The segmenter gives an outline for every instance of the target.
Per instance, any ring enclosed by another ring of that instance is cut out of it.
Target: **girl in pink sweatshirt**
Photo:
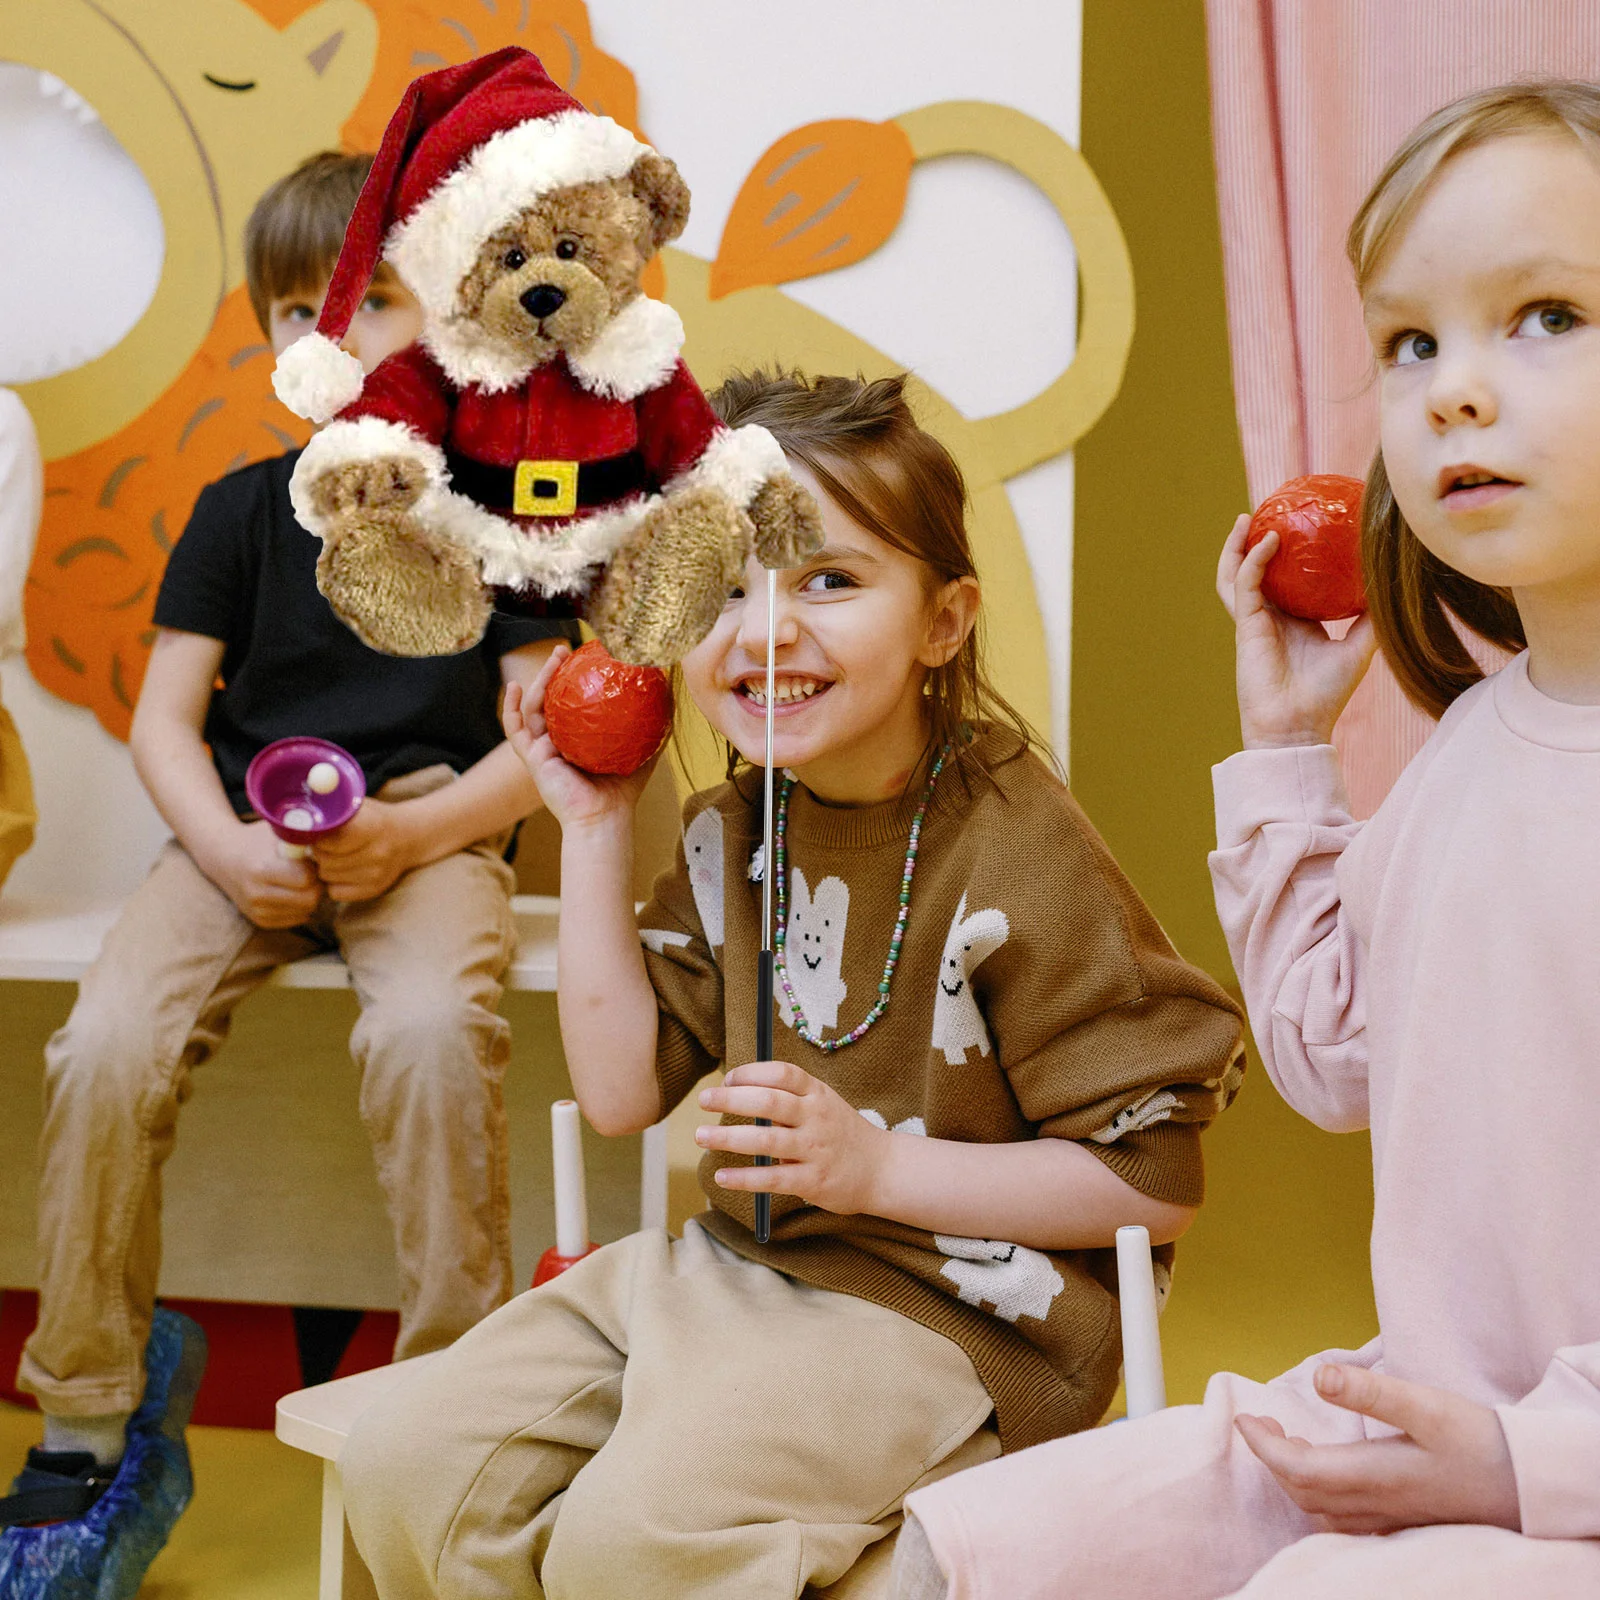
[[[1600,86],[1551,82],[1478,93],[1435,113],[1398,152],[1353,222],[1349,248],[1380,373],[1381,447],[1366,488],[1363,537],[1371,612],[1340,640],[1268,607],[1259,588],[1276,536],[1243,553],[1244,518],[1224,546],[1218,587],[1236,625],[1243,750],[1215,769],[1219,847],[1212,860],[1217,901],[1265,1065],[1285,1098],[1323,1128],[1371,1130],[1376,1191],[1371,1256],[1381,1336],[1359,1352],[1327,1351],[1265,1385],[1219,1373],[1201,1403],[1021,1451],[912,1495],[895,1573],[901,1600],[1192,1599],[1591,1600],[1600,1595],[1600,1049]],[[1330,735],[1376,644],[1439,727],[1369,823],[1351,819]],[[1485,679],[1453,629],[1450,615],[1515,656]]]

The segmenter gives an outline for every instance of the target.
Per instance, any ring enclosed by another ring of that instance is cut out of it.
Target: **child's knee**
[[[787,1518],[756,1519],[741,1525],[710,1515],[702,1496],[684,1492],[683,1480],[662,1465],[658,1485],[647,1485],[639,1473],[639,1493],[627,1492],[614,1473],[592,1474],[593,1462],[576,1476],[562,1499],[541,1564],[541,1580],[546,1592],[598,1600],[632,1592],[641,1572],[652,1575],[652,1593],[693,1594],[708,1577],[736,1571],[751,1593],[780,1593],[773,1577],[787,1578],[800,1569],[805,1554],[800,1522]]]
[[[429,1423],[426,1408],[397,1402],[385,1395],[356,1419],[337,1459],[353,1530],[381,1533],[384,1524],[392,1522],[396,1528],[405,1526],[411,1521],[408,1489],[419,1471],[427,1473],[430,1461],[437,1464],[439,1441]]]
[[[135,1007],[120,1015],[80,999],[62,1028],[51,1038],[46,1049],[45,1091],[47,1107],[77,1110],[96,1105],[119,1117],[129,1115],[151,1088],[172,1075],[147,1017]]]
[[[352,1036],[352,1051],[376,1087],[405,1084],[408,1094],[445,1092],[457,1080],[475,1091],[483,1069],[499,1070],[509,1050],[509,1028],[504,1019],[484,1005],[450,989],[386,995],[368,1002]]]

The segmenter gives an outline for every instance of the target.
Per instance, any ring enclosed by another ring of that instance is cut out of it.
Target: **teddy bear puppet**
[[[685,227],[690,195],[675,166],[609,118],[592,114],[556,85],[529,51],[511,48],[415,79],[389,125],[348,227],[316,328],[279,357],[273,386],[292,411],[322,426],[298,460],[290,488],[297,519],[323,541],[317,583],[337,614],[369,645],[388,654],[423,657],[465,650],[483,635],[492,607],[585,618],[619,661],[666,666],[705,636],[753,550],[767,567],[795,566],[822,544],[819,512],[765,428],[723,426],[682,361],[683,325],[672,308],[641,293],[646,262]],[[421,339],[368,374],[340,343],[382,257],[422,305]]]

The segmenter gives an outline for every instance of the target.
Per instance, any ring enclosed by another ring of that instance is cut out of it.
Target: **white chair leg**
[[[666,1229],[668,1220],[668,1160],[667,1123],[662,1121],[647,1128],[642,1135],[640,1182],[640,1230]]]
[[[1127,1419],[1133,1420],[1165,1408],[1166,1396],[1150,1244],[1147,1228],[1135,1225],[1118,1228],[1116,1238]]]
[[[378,1600],[376,1589],[369,1571],[353,1544],[344,1513],[342,1482],[336,1461],[325,1459],[324,1464],[318,1600]]]

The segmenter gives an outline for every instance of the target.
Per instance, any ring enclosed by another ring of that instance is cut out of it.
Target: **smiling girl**
[[[1375,1200],[1371,1255],[1381,1336],[1357,1352],[1329,1351],[1265,1385],[1219,1373],[1201,1406],[1177,1408],[1095,1439],[1064,1441],[930,1490],[912,1502],[902,1595],[1333,1600],[1369,1595],[1418,1600],[1590,1600],[1600,1593],[1600,1171],[1592,1138],[1600,1116],[1600,86],[1557,82],[1488,90],[1445,107],[1397,153],[1353,223],[1348,243],[1379,373],[1381,446],[1364,497],[1364,556],[1372,613],[1341,641],[1269,607],[1260,588],[1276,535],[1245,553],[1243,517],[1221,554],[1218,587],[1235,623],[1243,750],[1216,769],[1219,848],[1212,859],[1217,900],[1267,1070],[1290,1103],[1325,1129],[1371,1131]],[[1378,641],[1411,697],[1441,722],[1370,823],[1351,820],[1330,736]],[[1460,624],[1518,654],[1487,679],[1457,634]]]
[[[919,1482],[1100,1420],[1120,1361],[1112,1245],[1119,1224],[1145,1223],[1165,1264],[1201,1197],[1200,1128],[1233,1096],[1242,1066],[1237,1012],[1214,982],[1179,960],[1071,799],[984,683],[976,634],[979,605],[958,468],[909,413],[901,379],[733,379],[712,399],[727,423],[768,427],[822,507],[826,548],[777,580],[775,763],[782,768],[773,862],[756,859],[764,737],[765,573],[753,563],[707,638],[682,662],[686,691],[734,753],[730,781],[689,801],[681,854],[636,921],[630,894],[634,805],[646,777],[599,782],[558,759],[539,714],[547,675],[507,701],[505,724],[563,829],[559,1004],[568,1067],[583,1112],[602,1134],[629,1134],[656,1122],[720,1064],[734,1069],[700,1096],[707,1209],[675,1240],[657,1231],[611,1244],[467,1336],[355,1433],[343,1463],[353,1528],[386,1600],[445,1594],[787,1599],[833,1582],[898,1524],[902,1496]],[[771,869],[777,910],[781,1061],[754,1061],[761,872]],[[754,1193],[773,1194],[770,1244],[754,1239]]]

